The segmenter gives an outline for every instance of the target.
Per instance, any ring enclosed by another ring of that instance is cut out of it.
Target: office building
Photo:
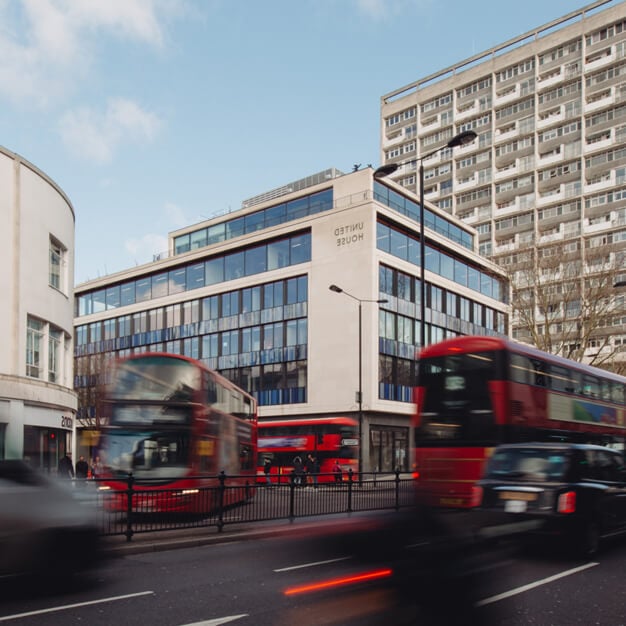
[[[4,269],[0,277],[3,296],[0,302],[0,323],[4,333],[0,355],[0,459],[28,459],[35,468],[56,471],[58,459],[73,447],[77,401],[73,388],[73,277],[75,216],[72,204],[61,189],[45,174],[20,156],[0,147],[0,238]]]
[[[364,469],[409,469],[409,431],[421,308],[420,301],[419,212],[415,196],[391,181],[374,179],[372,168],[346,174],[330,169],[243,202],[242,209],[169,233],[169,250],[152,262],[76,286],[75,291],[75,387],[79,395],[79,418],[84,428],[106,424],[106,409],[101,403],[107,361],[146,350],[180,353],[200,360],[257,396],[260,419],[269,417],[362,416]],[[502,269],[478,256],[475,230],[434,207],[427,207],[425,223],[426,281],[425,323],[429,342],[458,334],[508,334],[508,284]]]
[[[381,97],[381,163],[406,163],[392,175],[395,181],[415,193],[419,187],[418,162],[423,164],[425,199],[477,229],[480,253],[505,268],[513,287],[511,327],[513,337],[563,355],[611,368],[626,360],[625,299],[613,286],[626,278],[626,3],[600,0]],[[478,134],[476,142],[454,151],[444,150],[427,157],[456,134],[470,129]]]

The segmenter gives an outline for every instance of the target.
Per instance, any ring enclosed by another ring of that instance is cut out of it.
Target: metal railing
[[[122,481],[127,487],[122,490],[107,489],[104,480],[75,481],[75,495],[86,503],[95,506],[101,536],[124,535],[129,542],[138,533],[205,527],[215,527],[220,533],[226,525],[288,519],[292,522],[295,518],[378,510],[397,510],[414,505],[414,482],[409,474],[393,473],[363,473],[359,475],[350,471],[337,483],[333,475],[303,476],[301,484],[294,481],[266,483],[264,476],[227,476],[222,472],[210,486],[206,486],[207,477],[195,477],[187,479],[185,489],[160,486],[153,481],[137,481],[131,473]]]

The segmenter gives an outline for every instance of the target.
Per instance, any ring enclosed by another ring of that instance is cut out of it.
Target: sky
[[[75,210],[75,284],[150,262],[154,255],[167,250],[167,233],[240,207],[243,200],[331,167],[350,173],[354,165],[380,165],[380,100],[383,95],[591,3],[569,0],[213,0],[0,0],[0,145],[26,159],[48,175],[66,193]]]

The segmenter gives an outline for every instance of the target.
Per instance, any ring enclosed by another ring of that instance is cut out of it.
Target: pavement
[[[230,525],[220,532],[215,526],[137,533],[133,534],[131,541],[127,541],[126,537],[121,535],[102,537],[104,553],[111,557],[234,542],[248,541],[265,538],[303,535],[309,537],[313,534],[335,533],[339,531],[353,531],[359,529],[372,529],[399,514],[394,511],[384,511],[375,513],[369,512],[297,518],[293,521],[285,520],[276,520],[264,522],[255,522]]]
[[[346,532],[372,531],[381,530],[386,535],[389,529],[399,529],[398,524],[408,523],[411,527],[421,526],[427,534],[432,531],[433,526],[428,523],[428,519],[436,519],[437,527],[444,530],[445,536],[468,537],[473,534],[471,519],[466,512],[450,510],[437,513],[435,518],[416,515],[415,509],[401,509],[400,511],[390,510],[368,511],[294,518],[293,522],[287,519],[235,524],[229,524],[220,533],[216,526],[197,527],[182,529],[135,533],[130,542],[122,535],[103,537],[103,547],[106,555],[112,557],[210,545],[253,540],[276,537],[307,537]]]

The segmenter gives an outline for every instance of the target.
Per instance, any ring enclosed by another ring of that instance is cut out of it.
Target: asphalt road
[[[27,626],[61,624],[172,626],[233,624],[261,626],[292,626],[396,624],[493,624],[498,626],[596,624],[626,624],[623,572],[626,555],[626,540],[610,543],[594,562],[576,562],[546,548],[528,553],[507,542],[492,548],[471,546],[440,531],[439,527],[429,527],[385,514],[332,520],[322,519],[270,529],[221,536],[218,543],[202,545],[189,537],[177,537],[177,549],[161,549],[154,540],[132,545],[77,581],[6,581],[0,587],[0,622]]]

